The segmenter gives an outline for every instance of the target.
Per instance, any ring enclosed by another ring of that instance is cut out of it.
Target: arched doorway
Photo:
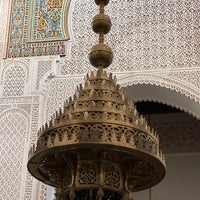
[[[133,100],[136,104],[138,111],[145,116],[150,123],[153,128],[157,131],[160,136],[163,149],[165,153],[177,153],[200,152],[200,133],[199,135],[200,125],[199,121],[200,113],[200,107],[199,103],[184,95],[178,92],[159,86],[147,84],[138,84],[125,87],[125,92],[128,98]]]

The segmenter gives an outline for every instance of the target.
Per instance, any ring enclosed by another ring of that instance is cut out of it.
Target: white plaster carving
[[[42,78],[46,73],[52,69],[52,61],[50,60],[45,61],[41,60],[39,61],[38,62],[38,67],[37,78],[36,85],[36,89],[39,89],[39,84]]]
[[[122,76],[118,77],[119,83],[124,87],[129,86],[135,84],[150,84],[167,88],[168,89],[175,90],[173,91],[179,92],[184,95],[190,98],[195,101],[200,103],[200,94],[199,89],[194,87],[191,85],[178,80],[174,78],[171,78],[164,73],[162,74],[155,74],[149,73],[143,74],[145,73],[139,74],[141,73],[135,74],[133,74],[129,73],[131,74],[126,74]]]
[[[168,69],[195,68],[200,67],[200,60],[199,62],[200,52],[198,42],[198,34],[200,21],[197,18],[199,11],[198,11],[200,4],[199,0],[191,0],[189,4],[184,0],[178,0],[172,1],[168,0],[164,1],[153,0],[149,1],[131,1],[125,0],[123,1],[111,1],[105,11],[109,14],[112,20],[112,31],[106,36],[106,41],[112,48],[114,52],[114,61],[110,68],[111,71],[116,72],[124,72],[136,70],[153,70]],[[95,42],[97,37],[91,30],[91,19],[96,13],[93,1],[88,0],[76,1],[75,6],[73,3],[73,9],[71,21],[73,36],[73,40],[70,51],[71,51],[70,58],[64,58],[64,63],[61,69],[61,74],[79,74],[88,72],[91,68],[89,64],[87,56],[89,50]]]
[[[28,128],[29,124],[29,119],[25,116],[23,111],[14,109],[16,110],[9,110],[5,112],[0,115],[0,142],[2,147],[0,153],[1,157],[0,172],[1,170],[0,177],[1,182],[0,187],[1,192],[0,195],[0,199],[6,199],[15,200],[22,199],[24,193],[23,186],[24,188],[23,179],[23,175],[26,162],[24,162],[24,157],[26,157],[26,148]]]
[[[177,80],[179,80],[181,82],[185,82],[185,84],[191,83],[190,84],[190,85],[196,88],[200,88],[200,69],[197,70],[193,69],[195,70],[185,71],[187,70],[182,71],[170,72],[170,70],[167,74],[169,77],[174,78]]]
[[[25,94],[27,91],[28,82],[29,78],[29,66],[27,62],[19,61],[20,60],[13,61],[9,60],[3,62],[1,70],[1,79],[0,83],[1,89],[1,95],[5,97],[17,96],[21,96]]]
[[[83,82],[83,76],[79,77],[74,77],[58,78],[54,78],[49,82],[47,95],[46,108],[46,121],[49,121],[51,116],[54,114],[55,114],[56,110],[63,107],[64,101],[74,94],[76,89],[79,84]]]

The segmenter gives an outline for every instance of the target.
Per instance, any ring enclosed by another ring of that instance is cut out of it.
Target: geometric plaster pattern
[[[64,101],[74,94],[77,87],[77,86],[83,82],[83,77],[76,77],[72,78],[54,78],[49,82],[48,87],[47,95],[46,110],[46,116],[45,120],[48,121],[49,121],[52,115],[55,114],[56,110],[63,107]]]
[[[22,188],[21,181],[24,178],[22,173],[23,171],[23,167],[25,163],[23,163],[25,141],[27,136],[28,126],[28,119],[24,115],[19,112],[10,110],[11,111],[1,114],[0,119],[0,146],[2,147],[0,153],[1,160],[0,167],[0,178],[1,182],[0,187],[0,199],[7,200],[20,200],[21,196],[20,192]]]
[[[199,14],[200,0],[167,0],[163,1],[155,0],[131,1],[125,0],[120,2],[112,1],[106,9],[106,12],[110,14],[113,23],[112,30],[107,36],[106,42],[111,46],[114,52],[114,60],[109,70],[113,72],[143,71],[156,70],[188,69],[200,68],[200,54],[199,37],[200,25]],[[71,49],[70,60],[63,58],[64,62],[62,66],[61,72],[63,75],[72,74],[79,74],[86,73],[90,68],[87,59],[88,50],[92,47],[92,43],[94,43],[95,34],[91,32],[90,24],[91,20],[90,17],[96,11],[90,8],[93,7],[93,2],[85,0],[77,0],[75,5],[73,4],[71,20],[73,36],[73,40],[71,44]]]
[[[199,82],[200,72],[200,52],[198,40],[199,36],[198,32],[200,29],[200,21],[198,17],[198,9],[200,6],[200,2],[197,0],[184,1],[186,0],[145,1],[122,1],[120,2],[112,1],[106,9],[106,12],[111,13],[112,23],[113,21],[112,32],[107,35],[106,41],[112,48],[114,52],[114,60],[108,70],[112,72],[117,76],[120,83],[124,86],[135,84],[150,84],[171,89],[184,95],[190,98],[196,102],[200,102]],[[91,9],[93,2],[84,0],[82,1],[77,0],[76,3],[71,4],[72,15],[70,19],[72,22],[73,39],[71,43],[70,56],[63,59],[63,64],[61,64],[61,75],[76,75],[84,74],[92,69],[88,61],[88,52],[95,40],[95,36],[92,32],[90,26],[91,17],[95,11]]]
[[[123,75],[118,76],[118,80],[121,86],[124,87],[125,87],[138,84],[149,84],[163,87],[182,94],[188,97],[196,102],[199,102],[200,104],[200,90],[188,84],[174,78],[172,78],[163,73],[164,74],[158,74],[148,73],[144,74],[136,73],[129,74]]]
[[[17,192],[13,195],[8,191],[4,189],[8,196],[2,193],[0,194],[0,199],[8,200],[13,199],[22,200],[20,199],[29,200],[33,200],[46,199],[46,187],[43,185],[36,182],[30,174],[26,172],[26,167],[29,144],[35,143],[37,138],[37,133],[39,125],[39,112],[40,106],[39,102],[41,101],[39,96],[22,96],[18,97],[0,98],[0,110],[2,114],[0,116],[0,142],[1,144],[0,153],[3,163],[4,161],[4,155],[6,155],[5,151],[10,153],[10,149],[14,150],[9,156],[5,156],[6,162],[11,163],[11,168],[13,174],[16,174],[16,176],[20,176],[15,179],[15,175],[10,174],[14,180],[12,184],[8,183],[13,187],[13,192],[16,186],[20,195],[19,197]],[[7,177],[6,173],[1,168],[0,178],[1,182],[1,186],[9,189],[6,184],[10,177]],[[16,154],[18,156],[19,162],[17,160],[15,165],[12,165],[13,160]],[[34,194],[35,189],[36,187],[39,192],[38,194]],[[20,130],[25,126],[26,124],[26,130]],[[23,167],[23,170],[21,171],[20,167]],[[9,136],[10,140],[7,140]],[[1,199],[1,195],[5,195],[2,197]],[[25,135],[20,136],[24,133]],[[21,166],[22,161],[23,165]],[[15,148],[20,147],[17,149]],[[3,191],[3,189],[0,190]]]
[[[5,68],[4,71],[8,68],[5,66],[9,65],[8,66],[14,65],[18,65],[22,66],[21,65],[25,68],[27,68],[27,74],[29,69],[30,63],[30,58],[26,58],[22,59],[6,59],[2,60],[3,68]]]
[[[3,87],[4,85],[3,92],[3,96],[7,97],[12,96],[22,96],[24,94],[24,90],[26,74],[22,67],[20,66],[12,66],[8,69],[7,69],[4,75],[4,82]]]
[[[0,181],[1,179],[1,186],[5,188],[0,190],[5,191],[6,195],[1,191],[0,198],[1,199],[9,200],[13,199],[22,200],[20,199],[29,200],[36,200],[35,196],[32,193],[34,189],[33,185],[34,181],[33,177],[28,173],[26,173],[26,167],[29,144],[35,143],[37,136],[37,132],[39,125],[39,106],[40,98],[37,96],[21,96],[23,97],[18,97],[0,98],[0,112],[1,110],[0,119],[0,146],[4,148],[0,148],[1,166]],[[45,196],[45,189],[41,189],[38,195],[38,200],[44,196]],[[10,167],[10,171],[8,169],[2,169],[3,163],[9,163]],[[18,190],[13,196],[10,191],[4,189],[7,188],[10,190],[10,186],[12,187],[13,191]],[[11,176],[13,180],[12,183],[7,181]],[[10,177],[6,177],[9,175],[3,170],[8,170]],[[20,196],[17,196],[19,192]],[[13,165],[12,163],[16,163]],[[6,185],[9,184],[9,186]]]
[[[108,42],[114,47],[114,53],[116,53],[116,57],[110,69],[119,71],[143,70],[170,69],[193,68],[200,67],[200,59],[199,61],[200,54],[199,37],[200,25],[199,14],[200,0],[168,0],[162,1],[158,0],[128,1],[113,1],[109,6],[108,12],[113,18],[113,25],[111,33],[108,37],[112,40]]]
[[[40,200],[46,200],[47,195],[46,190],[46,185],[44,183],[40,182],[39,182],[37,186],[37,199]]]
[[[141,101],[150,101],[162,103],[183,110],[188,113],[199,119],[200,117],[200,105],[199,101],[194,101],[194,99],[199,100],[199,90],[195,88],[195,93],[192,93],[194,89],[190,86],[186,87],[185,88],[186,84],[183,84],[183,86],[177,81],[169,79],[163,79],[163,76],[156,74],[151,74],[144,76],[140,74],[134,74],[131,76],[122,76],[118,79],[121,86],[124,87],[128,98],[133,99],[134,102]]]
[[[29,99],[24,99],[24,101],[26,104],[30,103],[31,105],[31,113],[30,130],[29,145],[31,145],[36,142],[37,138],[37,133],[39,126],[39,114],[40,104],[39,106],[40,99],[38,96],[34,96],[32,97],[27,98]],[[33,177],[28,172],[26,176],[25,190],[25,194],[24,199],[27,200],[40,200],[38,199],[45,200],[46,198],[46,189],[43,184],[42,184],[39,182],[36,183],[36,186],[35,186],[38,192],[37,193],[33,195],[32,193],[33,189],[33,184],[35,181]],[[23,105],[18,105],[18,107],[21,106]],[[27,151],[26,153],[28,153],[28,148]],[[26,161],[27,163],[27,160]]]
[[[38,61],[38,64],[37,71],[38,69],[37,74],[36,87],[37,91],[39,89],[39,85],[41,80],[46,73],[51,70],[52,66],[52,61],[50,60],[40,60],[42,61]]]
[[[16,61],[8,62],[5,61],[1,72],[1,81],[0,83],[3,84],[3,95],[4,97],[15,96],[22,96],[24,93],[25,85],[28,81],[29,73],[29,68],[28,64],[25,59],[25,62]]]
[[[199,70],[185,71],[184,71],[168,72],[167,74],[168,76],[173,78],[174,76],[174,78],[183,82],[185,82],[185,84],[186,84],[190,83],[192,87],[200,88],[200,68]]]
[[[76,0],[71,2],[70,7],[71,12],[72,10],[71,16],[69,16],[69,20],[71,20],[72,38],[70,38],[72,42],[70,49],[70,56],[69,54],[70,59],[66,58],[67,59],[63,58],[63,63],[61,66],[61,74],[63,75],[74,74],[72,75],[81,74],[91,71],[91,69],[93,69],[89,63],[88,56],[89,49],[93,46],[97,39],[91,29],[90,23],[93,16],[94,16],[97,9],[96,8],[93,1],[81,0]]]

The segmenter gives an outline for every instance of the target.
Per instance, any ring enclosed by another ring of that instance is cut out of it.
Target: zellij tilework
[[[67,25],[68,10],[69,8],[70,0],[12,0],[11,5],[11,10],[9,30],[8,41],[6,56],[7,58],[24,57],[34,56],[55,55],[65,55],[66,53],[65,43],[69,39]]]

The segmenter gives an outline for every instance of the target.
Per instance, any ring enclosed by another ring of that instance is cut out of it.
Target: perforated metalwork
[[[79,184],[93,184],[97,183],[97,171],[96,167],[97,167],[95,164],[91,163],[84,163],[80,166],[79,171],[78,180]]]

